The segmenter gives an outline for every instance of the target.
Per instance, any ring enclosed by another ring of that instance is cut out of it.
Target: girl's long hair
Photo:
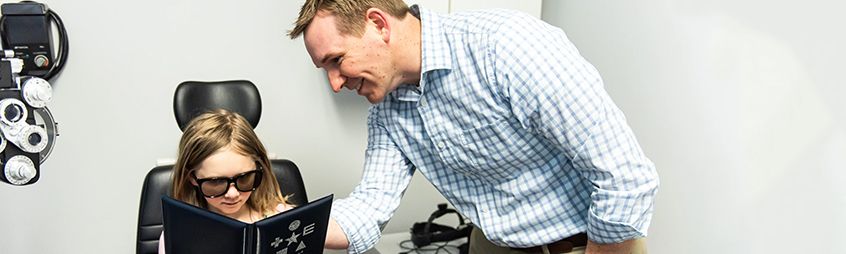
[[[194,118],[185,129],[179,144],[177,160],[174,166],[173,174],[172,197],[190,204],[207,209],[208,205],[205,199],[191,181],[193,172],[204,160],[221,149],[227,147],[238,153],[252,158],[262,170],[262,176],[261,183],[246,202],[249,207],[258,211],[264,215],[273,214],[277,205],[283,203],[287,204],[287,198],[282,195],[276,178],[271,169],[271,165],[265,148],[258,138],[251,126],[243,117],[236,113],[223,109],[218,109],[200,115]]]

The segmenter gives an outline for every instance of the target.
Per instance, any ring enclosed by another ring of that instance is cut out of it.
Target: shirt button
[[[444,142],[440,142],[436,145],[440,148],[443,149],[445,147],[445,143]]]
[[[420,107],[426,107],[427,105],[426,100],[421,99],[419,103]]]

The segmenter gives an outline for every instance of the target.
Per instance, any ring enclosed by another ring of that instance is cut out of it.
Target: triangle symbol
[[[300,242],[299,246],[297,247],[296,251],[299,251],[306,248],[305,244],[303,243],[305,242]]]

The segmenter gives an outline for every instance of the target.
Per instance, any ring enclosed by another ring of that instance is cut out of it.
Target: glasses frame
[[[219,197],[225,195],[228,191],[230,186],[234,184],[236,190],[240,192],[248,192],[255,191],[260,185],[263,178],[262,174],[263,172],[261,165],[258,163],[255,164],[257,165],[256,169],[241,173],[232,177],[223,177],[197,178],[195,173],[192,173],[192,176],[197,183],[196,187],[198,192],[205,197],[210,198],[214,198]],[[215,195],[208,195],[204,192],[202,188],[202,184],[209,181],[214,181],[216,180],[226,180],[227,183],[225,188],[222,193]],[[252,173],[255,173],[255,181],[251,187],[246,189],[241,189],[237,181],[238,179]]]

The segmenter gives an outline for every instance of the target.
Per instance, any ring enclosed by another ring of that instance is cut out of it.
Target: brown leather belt
[[[578,233],[578,234],[571,236],[553,243],[545,244],[550,252],[551,253],[562,253],[571,252],[574,247],[579,247],[586,246],[588,238],[586,233]],[[512,249],[528,253],[543,253],[542,246],[534,246],[536,247],[522,248],[512,248]]]

